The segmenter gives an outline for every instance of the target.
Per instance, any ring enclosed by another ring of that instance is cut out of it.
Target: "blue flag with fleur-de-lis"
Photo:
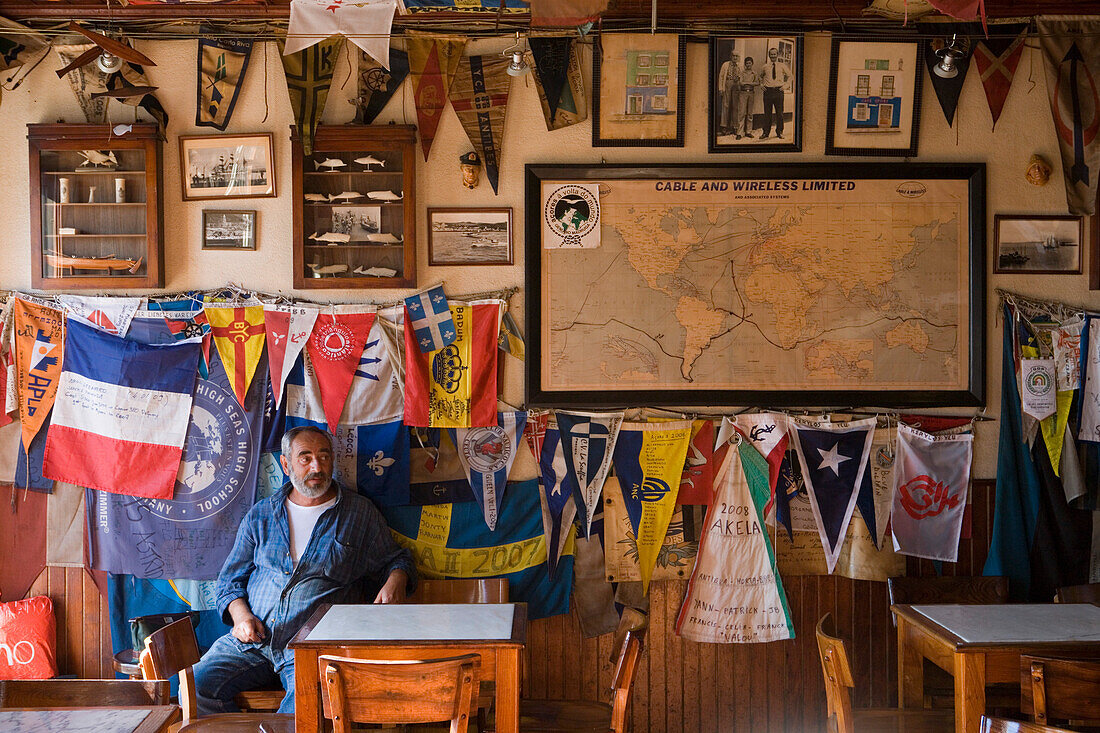
[[[406,314],[406,327],[414,330],[417,343],[422,353],[437,351],[454,342],[457,338],[457,333],[442,285],[438,285],[405,298]]]

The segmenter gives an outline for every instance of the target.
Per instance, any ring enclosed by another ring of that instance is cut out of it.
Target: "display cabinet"
[[[415,126],[321,125],[317,128],[312,155],[305,155],[297,130],[292,127],[294,242],[294,287],[299,288],[407,288],[416,286],[415,187]]]
[[[28,125],[31,210],[32,286],[43,289],[107,289],[164,287],[161,195],[162,137],[156,124],[110,125],[57,123]]]

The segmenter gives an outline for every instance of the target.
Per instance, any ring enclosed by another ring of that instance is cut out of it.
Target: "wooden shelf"
[[[401,248],[405,247],[403,243],[384,243],[382,244],[333,244],[329,245],[321,244],[305,244],[305,248],[312,248],[336,250],[337,249],[376,249]]]
[[[61,171],[41,170],[42,175],[58,176],[81,175],[137,175],[144,176],[146,171],[138,170],[83,170]]]
[[[46,204],[57,206],[79,206],[86,207],[93,206],[97,207],[112,206],[139,206],[144,207],[146,202],[84,202],[57,202],[47,200]]]
[[[395,170],[378,170],[338,171],[303,171],[304,175],[311,176],[330,176],[353,175],[368,175],[372,176],[387,175],[402,175],[403,171],[394,169]]]
[[[399,201],[383,201],[367,199],[357,199],[343,203],[332,203],[306,202],[304,205],[308,207],[323,208],[329,208],[337,206],[346,206],[367,205],[387,207],[401,207],[404,205]]]

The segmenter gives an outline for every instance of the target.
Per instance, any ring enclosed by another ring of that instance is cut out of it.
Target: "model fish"
[[[318,263],[308,265],[312,271],[315,277],[320,277],[326,275],[333,275],[345,272],[349,269],[349,265],[343,264],[321,265]]]
[[[355,159],[354,162],[360,164],[369,168],[373,165],[377,165],[380,167],[385,167],[385,162],[369,155],[367,156]]]
[[[90,98],[95,99],[106,97],[120,99],[127,99],[133,97],[137,97],[152,93],[159,88],[155,86],[141,86],[125,85],[110,90],[91,93]]]
[[[342,159],[334,158],[326,158],[325,160],[319,163],[315,161],[315,170],[318,170],[323,167],[329,169],[329,171],[333,171],[338,168],[345,167],[347,164]]]
[[[398,201],[402,199],[402,196],[387,190],[382,191],[370,191],[366,193],[367,197],[373,200],[390,201]]]
[[[344,234],[333,232],[327,232],[322,234],[316,233],[309,235],[308,239],[329,244],[338,244],[350,242],[351,234]]]
[[[389,268],[374,266],[376,267],[366,268],[361,266],[352,271],[356,274],[377,277],[392,277],[396,276],[397,272],[396,270]]]
[[[113,255],[99,258],[93,257],[78,257],[49,253],[45,253],[46,261],[55,268],[72,270],[74,268],[96,270],[105,270],[109,272],[116,270],[125,270],[132,274],[137,272],[141,265],[144,258],[142,257],[137,260],[115,258]]]
[[[351,191],[345,191],[339,194],[328,196],[328,201],[349,201],[364,197],[362,193]]]
[[[373,243],[386,244],[395,244],[403,242],[403,238],[395,236],[391,233],[374,233],[366,235],[366,240]]]
[[[307,201],[316,203],[321,202],[325,202],[329,201],[329,197],[324,194],[314,193],[307,193],[303,195]]]
[[[94,167],[117,167],[118,163],[117,159],[113,151],[104,152],[96,150],[82,150],[78,153],[85,159],[80,165],[81,168],[90,164]]]

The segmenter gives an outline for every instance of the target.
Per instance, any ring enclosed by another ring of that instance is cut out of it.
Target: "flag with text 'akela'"
[[[13,332],[20,419],[23,446],[29,448],[53,406],[61,373],[64,348],[64,318],[61,311],[18,297],[13,306],[14,328]]]
[[[214,343],[226,371],[230,376],[234,394],[242,405],[253,379],[265,345],[264,308],[260,304],[224,307],[207,303],[203,309],[209,322]]]
[[[608,413],[589,413],[558,410],[555,415],[565,457],[566,468],[571,474],[576,506],[585,537],[590,537],[592,518],[598,506],[604,483],[610,469],[616,441],[624,415],[620,412]]]
[[[407,425],[426,427],[472,427],[496,424],[497,380],[497,341],[503,301],[494,299],[466,303],[452,302],[450,309],[457,337],[454,342],[437,351],[421,353],[414,331],[406,325],[404,330],[406,367],[404,420]]]
[[[624,502],[636,537],[644,593],[648,591],[649,582],[674,509],[691,432],[691,420],[655,423],[623,423],[614,450],[613,461]]]
[[[549,419],[549,413],[536,416],[536,420],[546,419],[540,434],[531,442],[538,443],[538,458],[540,474],[539,493],[542,522],[548,548],[547,557],[547,570],[550,577],[554,577],[558,568],[558,563],[567,545],[573,541],[573,524],[576,514],[575,476],[568,472],[560,433],[556,422]],[[533,434],[528,433],[529,440]]]
[[[718,474],[715,497],[708,511],[698,554],[676,625],[676,632],[687,640],[712,643],[759,643],[794,638],[794,630],[786,597],[764,521],[765,507],[771,495],[768,462],[743,437],[730,449]]]
[[[265,397],[267,386],[266,363],[250,386],[243,409],[235,397],[219,357],[214,357],[209,378],[197,380],[182,460],[177,463],[174,492],[170,500],[140,498],[90,490],[86,491],[90,567],[115,573],[127,573],[142,578],[207,580],[216,578],[234,542],[242,519],[254,503]]]
[[[895,551],[907,555],[951,562],[956,561],[970,474],[973,434],[958,434],[934,436],[901,424],[897,434],[897,451],[894,469],[894,493],[891,523]]]
[[[482,507],[485,521],[490,530],[495,530],[501,496],[507,485],[507,477],[517,454],[526,419],[526,411],[509,411],[498,414],[497,424],[492,426],[450,429],[452,439],[457,447],[459,456],[478,504]]]
[[[306,347],[315,374],[326,421],[331,432],[336,430],[375,320],[375,312],[322,313],[317,318]]]
[[[585,78],[580,61],[579,45],[569,38],[570,42],[564,81],[555,101],[551,101],[551,92],[547,90],[539,60],[531,50],[524,54],[528,65],[532,67],[541,106],[547,130],[550,131],[564,128],[586,120],[588,116],[588,106],[584,83]],[[530,38],[532,50],[535,45],[535,39]]]
[[[187,431],[197,373],[200,346],[191,344],[156,347],[135,343],[72,320],[66,330],[66,348],[58,393],[45,448],[43,471],[47,478],[103,491],[160,499],[172,498]]]
[[[833,424],[826,421],[819,421],[810,426],[796,420],[791,422],[791,436],[799,459],[802,475],[826,556],[828,570],[832,573],[858,498],[858,491],[866,468],[876,421],[874,417],[863,420]]]
[[[397,542],[411,551],[421,578],[479,578],[502,577],[508,580],[510,601],[527,603],[529,616],[533,619],[568,613],[573,576],[574,542],[569,542],[560,560],[561,573],[549,577],[543,567],[547,557],[547,545],[539,515],[537,486],[534,480],[512,483],[502,497],[496,530],[491,532],[486,525],[480,507],[473,502],[427,506],[394,506],[381,508]]]

